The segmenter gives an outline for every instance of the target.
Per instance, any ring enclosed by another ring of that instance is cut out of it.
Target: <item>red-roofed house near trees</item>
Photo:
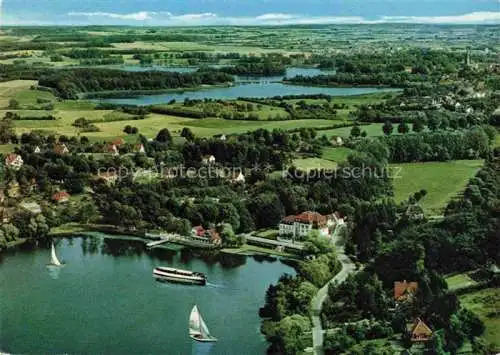
[[[52,199],[54,202],[61,203],[68,202],[69,200],[70,194],[65,191],[61,191],[54,194],[53,193]]]
[[[10,153],[9,155],[8,153],[5,159],[5,165],[9,168],[10,168],[14,170],[18,170],[23,166],[24,162],[22,158],[19,154]]]

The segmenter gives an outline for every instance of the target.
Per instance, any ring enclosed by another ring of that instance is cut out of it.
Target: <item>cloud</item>
[[[118,13],[102,12],[71,12],[67,15],[74,17],[86,17],[88,21],[96,22],[95,18],[101,18],[99,23],[104,22],[102,18],[107,18],[121,22],[136,23],[147,20],[149,24],[162,25],[264,25],[281,25],[304,24],[361,24],[394,23],[439,24],[496,24],[500,23],[500,12],[474,12],[466,14],[454,16],[382,16],[377,19],[369,20],[359,16],[348,16],[344,17],[336,16],[310,16],[298,14],[276,13],[268,13],[253,17],[246,16],[238,17],[223,17],[211,12],[175,15],[166,11],[159,12],[144,11],[122,14]]]
[[[278,20],[287,20],[292,19],[296,17],[296,15],[287,14],[281,13],[267,13],[269,14],[264,14],[256,17],[255,19],[258,21],[261,20],[261,21]]]
[[[436,16],[428,17],[406,16],[384,16],[380,19],[384,22],[410,23],[431,24],[469,24],[492,23],[500,23],[500,12],[473,12],[471,13],[462,15],[454,16]]]
[[[207,19],[213,19],[218,17],[215,13],[201,13],[199,14],[187,14],[175,16],[171,16],[169,17],[173,20],[184,21],[199,21]]]
[[[130,20],[139,21],[150,20],[154,18],[152,17],[158,13],[156,12],[139,11],[135,13],[123,14],[104,12],[71,12],[67,14],[70,16],[95,17],[105,17],[114,19],[125,20]]]

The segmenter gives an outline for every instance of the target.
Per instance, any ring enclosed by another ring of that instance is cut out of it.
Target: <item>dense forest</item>
[[[59,70],[40,77],[39,82],[39,86],[53,88],[62,98],[71,99],[76,99],[80,93],[90,92],[120,90],[130,91],[137,90],[157,90],[161,89],[195,87],[201,85],[210,85],[227,83],[233,81],[233,77],[227,74],[215,71],[201,71],[193,73],[161,72],[129,72],[117,70],[80,68],[82,69],[77,69]]]

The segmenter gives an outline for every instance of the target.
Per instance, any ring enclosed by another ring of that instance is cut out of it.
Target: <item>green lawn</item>
[[[10,144],[3,144],[1,145],[0,146],[0,154],[6,154],[10,153],[14,151],[14,148],[18,145]]]
[[[432,214],[441,214],[441,211],[451,199],[463,191],[469,179],[473,177],[483,164],[483,160],[459,160],[461,161],[441,162],[411,163],[403,164],[390,164],[390,172],[394,179],[394,188],[395,200],[398,202],[405,200],[412,194],[422,189],[427,190],[427,194],[422,201],[421,204],[425,211]]]
[[[299,169],[300,170],[307,171],[315,169],[334,169],[338,166],[337,165],[334,161],[318,158],[304,158],[302,159],[297,159],[293,160],[293,165]]]
[[[337,162],[342,162],[346,160],[348,156],[354,152],[354,150],[348,148],[342,147],[327,147],[323,149],[322,156],[323,159],[329,160]]]
[[[361,126],[360,127],[362,131],[366,131],[367,136],[373,137],[378,136],[382,136],[383,132],[382,128],[383,124],[381,123],[373,123],[373,124]],[[326,134],[328,137],[335,136],[345,137],[349,137],[352,127],[341,127],[343,128],[338,128],[319,132],[320,135]],[[394,128],[397,129],[396,125]]]
[[[457,289],[477,284],[477,282],[471,278],[468,274],[469,273],[461,273],[463,274],[459,274],[449,277],[447,277],[446,280],[449,289]]]
[[[496,288],[489,288],[459,296],[461,304],[466,308],[477,314],[484,323],[486,327],[486,330],[483,338],[492,346],[495,353],[500,351],[500,289]]]

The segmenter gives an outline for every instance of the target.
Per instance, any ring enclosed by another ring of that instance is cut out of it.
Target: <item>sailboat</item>
[[[57,257],[54,244],[53,241],[51,245],[50,261],[48,265],[51,266],[55,266],[60,267],[64,266],[59,260]]]
[[[197,305],[194,305],[190,314],[189,321],[189,334],[192,339],[197,341],[204,342],[215,342],[218,340],[211,335],[198,309]]]

